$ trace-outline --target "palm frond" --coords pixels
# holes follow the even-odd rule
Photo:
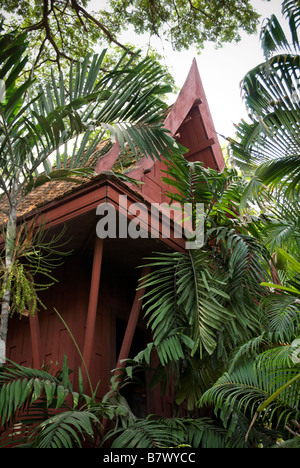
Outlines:
[[[180,443],[180,438],[171,431],[168,431],[166,426],[161,421],[149,420],[138,420],[127,428],[114,431],[113,435],[118,437],[112,442],[111,448],[115,448],[159,448],[175,446]]]
[[[288,187],[291,194],[299,192],[299,116],[300,112],[299,75],[299,67],[300,63],[298,34],[299,22],[299,3],[292,0],[283,2],[283,13],[290,20],[289,24],[292,35],[292,44],[287,38],[278,20],[274,15],[266,21],[262,30],[261,41],[267,57],[265,62],[260,64],[246,74],[242,83],[242,88],[245,100],[249,113],[250,123],[243,121],[237,126],[237,139],[231,145],[237,165],[264,183],[274,187],[278,184],[282,187]]]
[[[290,30],[292,35],[293,44],[295,48],[298,47],[299,49],[299,43],[298,30],[300,22],[300,11],[299,4],[297,0],[283,0],[282,5],[282,14],[288,19],[289,23]]]
[[[100,403],[95,403],[94,395],[90,396],[84,394],[81,373],[79,368],[78,392],[74,391],[69,377],[70,371],[67,366],[66,357],[62,368],[54,375],[54,370],[50,373],[45,369],[36,369],[28,368],[12,363],[12,367],[2,368],[1,373],[1,416],[4,430],[1,435],[0,445],[6,448],[11,446],[37,448],[67,448],[82,447],[85,442],[95,443],[95,436],[100,429],[102,417],[114,420],[120,413],[119,402],[115,407],[113,402],[104,399]]]
[[[274,335],[273,342],[275,343],[279,341],[289,343],[297,333],[299,329],[300,321],[299,306],[295,297],[289,294],[281,293],[283,294],[275,293],[271,293],[262,301],[261,306],[263,308],[265,315],[264,328]]]
[[[216,330],[232,318],[222,303],[229,297],[224,291],[226,284],[209,268],[209,259],[207,253],[197,250],[187,253],[172,253],[153,258],[151,264],[156,270],[148,275],[145,284],[150,290],[145,295],[144,307],[146,308],[146,315],[153,331],[154,341],[160,355],[162,363],[165,364],[171,359],[177,360],[183,356],[182,345],[192,347],[192,355],[199,350],[201,355],[203,348],[210,354],[215,350],[217,344],[216,337]]]
[[[2,370],[0,375],[1,383],[1,419],[2,423],[9,419],[13,413],[19,411],[27,402],[33,403],[43,396],[46,400],[46,407],[53,407],[57,409],[65,404],[67,396],[72,396],[73,404],[74,409],[78,406],[81,396],[87,404],[92,400],[81,392],[73,392],[71,382],[69,379],[66,359],[65,358],[60,376],[56,376],[46,370],[41,370],[29,368],[13,363],[13,367],[8,367]],[[83,387],[79,382],[79,388]],[[78,379],[81,380],[81,374]]]
[[[280,354],[280,351],[272,351],[261,354],[256,361],[249,359],[237,365],[231,373],[225,373],[204,395],[200,401],[200,405],[213,404],[216,412],[220,412],[221,419],[226,425],[235,411],[241,412],[245,415],[248,411],[252,418],[263,402],[271,401],[268,407],[268,411],[259,413],[263,421],[273,422],[279,427],[284,428],[288,420],[295,418],[297,420],[299,412],[298,401],[299,403],[299,379],[290,382],[290,387],[286,384],[291,377],[299,375],[299,370],[291,365],[287,368],[285,365],[287,361],[286,353]],[[272,371],[272,353],[275,353],[276,361]],[[278,392],[284,384],[286,386],[285,391]],[[270,399],[275,394],[277,398]],[[277,367],[280,362],[281,367]]]
[[[83,444],[86,440],[93,440],[94,436],[94,432],[93,423],[99,423],[98,418],[93,413],[85,411],[66,411],[60,414],[56,414],[40,424],[33,432],[32,436],[33,442],[30,446],[32,448],[74,448],[74,446],[81,448]]]
[[[299,202],[297,198],[292,199],[284,192],[277,191],[272,194],[265,209],[264,215],[262,218],[262,228],[261,233],[266,244],[271,252],[276,252],[278,253],[279,249],[286,249],[291,253],[295,252],[296,256],[299,250],[300,244],[300,232],[299,215],[300,211]],[[280,270],[279,258],[278,260],[278,267]]]
[[[159,98],[170,89],[160,84],[162,77],[162,71],[150,58],[140,59],[138,52],[135,56],[135,66],[132,58],[126,53],[111,72],[103,74],[101,68],[106,51],[93,55],[87,55],[82,62],[70,67],[67,80],[61,71],[57,81],[52,72],[51,81],[44,87],[33,88],[31,79],[19,85],[17,81],[17,73],[25,67],[26,60],[21,57],[26,49],[25,34],[16,39],[6,36],[2,37],[3,44],[9,43],[0,53],[0,77],[7,82],[6,98],[0,105],[0,145],[2,157],[2,173],[1,181],[2,189],[8,194],[16,180],[29,190],[36,186],[53,178],[53,167],[65,177],[74,176],[74,171],[80,169],[83,178],[86,165],[90,176],[90,167],[95,167],[95,162],[103,153],[102,141],[110,137],[113,143],[117,139],[123,152],[128,146],[135,158],[146,156],[152,158],[169,158],[172,153],[181,154],[184,150],[163,126],[162,112],[166,106]],[[41,177],[40,170],[45,173]],[[15,41],[18,47],[14,47]]]
[[[295,48],[299,48],[299,43],[297,35],[297,29],[294,21],[290,21],[290,30],[292,34],[293,42],[291,45],[289,38],[286,35],[277,17],[273,14],[271,17],[266,19],[262,27],[260,36],[261,40],[262,47],[266,58],[269,58],[271,54],[282,52],[291,53]],[[288,13],[288,14],[292,20],[293,16],[290,7],[286,1],[284,6],[283,4],[283,13]],[[289,3],[295,3],[294,1]]]
[[[283,449],[287,449],[300,448],[300,438],[297,436],[290,440],[286,440],[282,441],[271,448]]]

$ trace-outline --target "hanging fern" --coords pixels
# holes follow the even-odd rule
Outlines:
[[[163,418],[155,416],[150,416],[143,420],[138,420],[131,424],[125,429],[121,429],[108,434],[108,441],[111,436],[115,437],[111,447],[114,448],[144,448],[148,449],[155,448],[175,448],[182,445],[191,448],[224,448],[226,444],[226,431],[222,428],[217,426],[208,418],[195,419],[183,418]]]
[[[69,377],[70,373],[65,355],[61,370],[55,374],[56,368],[50,373],[47,368],[37,369],[28,368],[11,362],[9,367],[0,369],[0,424],[4,430],[1,435],[0,442],[0,447],[16,446],[23,444],[32,448],[41,448],[82,447],[85,440],[93,440],[100,425],[100,420],[103,416],[111,417],[111,410],[107,403],[95,403],[95,395],[88,395],[83,392],[83,382],[80,368],[78,375],[78,391],[74,391]]]

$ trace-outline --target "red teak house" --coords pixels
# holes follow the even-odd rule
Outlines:
[[[97,216],[95,211],[101,203],[109,203],[118,209],[120,195],[129,204],[141,202],[147,206],[156,203],[169,202],[166,193],[170,188],[161,181],[163,162],[141,158],[127,175],[144,183],[139,186],[122,181],[108,173],[119,154],[116,145],[107,155],[99,160],[96,168],[97,176],[80,186],[67,183],[52,182],[35,190],[26,200],[22,215],[28,222],[39,214],[44,217],[54,233],[66,225],[66,235],[71,237],[66,249],[72,249],[72,253],[55,273],[58,282],[42,293],[42,301],[47,306],[33,317],[12,317],[9,322],[7,353],[8,358],[20,364],[38,368],[44,364],[62,363],[63,355],[67,356],[69,367],[74,370],[74,381],[76,381],[76,369],[82,366],[80,357],[66,327],[57,314],[56,309],[67,324],[82,352],[93,386],[100,380],[99,397],[108,392],[111,373],[119,361],[133,355],[144,348],[150,338],[141,313],[142,290],[137,290],[139,279],[143,272],[144,259],[159,251],[185,249],[184,239],[177,238],[171,230],[169,238],[154,238],[150,236],[136,239],[119,237],[102,239],[96,235]],[[221,171],[225,165],[196,63],[194,60],[184,86],[166,118],[164,124],[177,141],[190,150],[185,156],[189,161],[202,161],[204,165]],[[145,381],[146,390],[140,415],[154,413],[166,416],[172,415],[171,404],[157,392],[149,392]]]

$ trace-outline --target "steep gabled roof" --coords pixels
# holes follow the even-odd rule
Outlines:
[[[179,133],[179,140],[184,146],[187,137],[189,140],[189,153],[186,155],[187,159],[200,160],[208,167],[221,171],[224,169],[225,163],[212,117],[210,111],[209,106],[195,58],[194,58],[190,71],[173,108],[165,122],[165,126],[175,135]],[[184,137],[180,132],[185,133]]]

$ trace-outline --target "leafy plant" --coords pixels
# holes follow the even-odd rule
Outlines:
[[[138,54],[132,57],[125,53],[111,72],[103,74],[101,69],[106,51],[93,55],[87,55],[81,63],[71,64],[66,78],[61,71],[57,81],[52,72],[51,79],[44,87],[37,85],[32,78],[27,79],[21,84],[18,79],[28,60],[25,55],[27,48],[26,34],[19,35],[15,32],[0,36],[0,79],[6,84],[0,105],[0,185],[5,226],[5,244],[3,256],[3,285],[9,284],[16,245],[17,227],[20,204],[26,195],[35,188],[54,180],[64,180],[80,183],[93,175],[96,161],[110,150],[112,143],[118,144],[123,153],[128,146],[135,157],[147,156],[151,158],[170,157],[172,151],[180,154],[183,150],[163,127],[162,111],[165,107],[160,98],[169,88],[160,84],[161,70],[150,59],[138,60]],[[11,292],[9,288],[3,288],[0,330],[0,340],[1,350],[5,350]]]
[[[102,47],[109,43],[115,64],[120,52],[129,49],[134,50],[133,44],[123,43],[121,35],[131,24],[136,39],[129,42],[140,43],[139,36],[145,33],[151,35],[159,35],[170,41],[174,49],[179,50],[194,44],[201,49],[207,40],[211,40],[220,44],[240,39],[239,29],[243,29],[250,34],[255,32],[259,17],[248,0],[242,4],[236,0],[231,0],[224,3],[206,1],[201,5],[196,2],[184,3],[177,0],[174,4],[168,0],[163,0],[154,4],[148,0],[141,5],[138,1],[127,1],[111,0],[104,5],[100,4],[94,5],[87,0],[81,1],[74,0],[70,2],[63,0],[58,4],[46,0],[29,3],[25,1],[7,0],[1,7],[0,14],[4,19],[4,27],[11,29],[18,28],[28,30],[32,52],[31,64],[42,77],[49,65],[56,63],[58,69],[62,69],[70,61],[75,58],[79,60],[97,47]],[[107,68],[111,65],[109,61]]]
[[[114,439],[112,443],[111,448],[173,448],[184,446],[191,448],[224,448],[226,439],[226,434],[224,430],[216,425],[208,418],[191,419],[189,418],[162,418],[154,415],[150,415],[144,420],[138,420],[130,424],[128,428],[118,430],[113,432]]]
[[[63,262],[64,257],[68,256],[71,252],[66,250],[66,246],[69,241],[62,240],[66,229],[65,226],[58,235],[49,236],[49,227],[45,227],[45,222],[35,218],[28,223],[24,222],[18,225],[14,253],[11,266],[8,274],[3,262],[0,269],[0,282],[1,286],[0,297],[1,299],[7,290],[11,292],[10,312],[10,316],[17,312],[20,316],[24,315],[33,314],[38,311],[39,306],[45,307],[42,303],[39,296],[39,292],[48,288],[56,282],[53,271]],[[3,237],[5,241],[5,233]]]
[[[0,424],[3,428],[0,439],[0,447],[61,448],[81,448],[86,446],[120,448],[139,448],[176,447],[184,444],[190,447],[224,447],[226,435],[222,428],[218,427],[208,418],[193,419],[175,418],[162,418],[153,414],[142,421],[134,415],[120,391],[128,380],[132,381],[133,375],[132,368],[122,369],[122,381],[113,374],[110,391],[99,401],[96,397],[98,385],[94,391],[90,384],[90,395],[83,392],[83,381],[80,368],[78,370],[78,383],[72,382],[72,373],[67,364],[67,359],[65,355],[62,367],[55,372],[55,366],[50,373],[48,366],[41,369],[32,369],[11,362],[0,370]],[[83,361],[80,350],[63,318],[58,314],[66,326]],[[110,420],[110,425],[106,429],[106,420]]]

